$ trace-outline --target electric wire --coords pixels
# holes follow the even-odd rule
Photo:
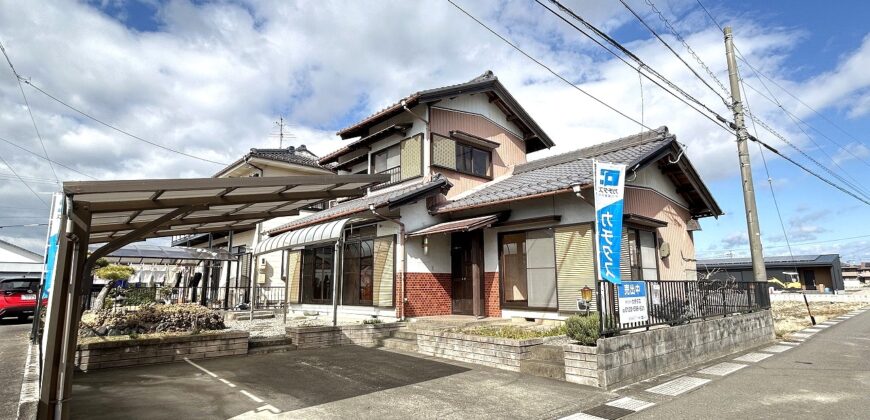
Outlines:
[[[20,182],[24,184],[27,189],[41,202],[47,207],[50,207],[46,201],[24,180],[21,177],[14,169],[6,160],[1,154],[0,156],[0,160],[15,176]]]
[[[140,141],[165,150],[171,152],[198,160],[227,167],[228,163],[219,162],[190,154],[179,150],[174,149],[164,145],[148,140],[105,122],[69,104],[47,92],[29,80],[21,79],[24,83],[51,99],[71,110],[91,120],[108,128]]]
[[[74,172],[86,177],[96,180],[97,178],[82,172],[78,170],[57,161],[49,159],[34,152],[17,144],[16,143],[2,137],[0,137],[0,141],[2,141],[8,144],[21,150],[31,154],[39,158],[48,160],[56,165]]]
[[[632,8],[628,4],[625,0],[619,0],[626,9],[645,27],[676,57],[680,60],[691,73],[718,97],[722,100],[727,108],[731,106],[727,98],[730,94],[724,85],[706,64],[700,58],[684,39],[656,7],[653,3],[647,0],[647,3],[671,31],[674,36],[682,43],[684,47],[707,73],[717,83],[719,87],[725,94],[725,97],[712,86],[687,62],[682,57],[679,53],[675,50]]]
[[[820,244],[836,242],[859,239],[870,238],[870,234],[866,235],[862,235],[850,237],[837,238],[828,240],[815,241],[792,243],[789,245],[793,247],[799,246]],[[727,249],[719,250],[715,253],[721,254],[733,251],[740,251],[746,249],[740,248],[734,248],[732,249]],[[773,244],[775,245],[765,246],[766,249],[786,248],[786,245],[782,244]]]
[[[48,153],[43,139],[37,125],[26,95],[21,82],[22,78],[16,70],[7,52],[2,43],[0,43],[0,51],[4,56],[16,80],[20,92],[34,129],[52,173],[58,185],[60,181],[58,177]]]

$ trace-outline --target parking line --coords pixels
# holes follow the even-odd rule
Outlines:
[[[185,357],[184,360],[191,365],[200,370],[211,376],[211,377],[218,378],[218,375],[215,374],[202,367]]]
[[[220,381],[225,384],[233,388],[234,388],[237,386],[222,378],[219,378]]]
[[[260,403],[264,402],[265,401],[248,392],[244,390],[240,390],[239,392],[246,396],[255,402]]]

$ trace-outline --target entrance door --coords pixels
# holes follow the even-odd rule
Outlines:
[[[475,279],[481,290],[479,295],[482,302],[482,286],[483,280],[482,259],[482,231],[473,231],[452,234],[451,241],[451,249],[452,281],[451,287],[452,295],[452,314],[474,315],[474,289]],[[482,303],[478,306],[483,308]],[[478,309],[481,313],[483,309]]]
[[[803,272],[804,282],[806,290],[816,290],[815,278],[815,274],[813,270],[806,270]]]

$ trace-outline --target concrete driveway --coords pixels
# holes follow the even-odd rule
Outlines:
[[[16,418],[25,362],[29,345],[28,340],[32,325],[32,321],[22,322],[12,318],[2,318],[0,322],[0,361],[3,366],[0,370],[0,419],[12,419]]]
[[[73,419],[113,419],[122,416],[129,419],[202,418],[220,419],[239,418],[352,418],[356,419],[459,418],[465,419],[526,418],[533,419],[561,417],[612,399],[614,394],[583,386],[490,368],[383,350],[347,346],[333,348],[214,359],[210,360],[79,373],[75,377],[72,410]]]

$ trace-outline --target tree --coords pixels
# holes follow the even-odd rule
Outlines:
[[[95,270],[94,273],[97,277],[108,280],[98,295],[92,307],[94,311],[102,310],[104,303],[106,297],[117,281],[122,280],[128,280],[136,272],[133,268],[125,265],[109,264]]]

